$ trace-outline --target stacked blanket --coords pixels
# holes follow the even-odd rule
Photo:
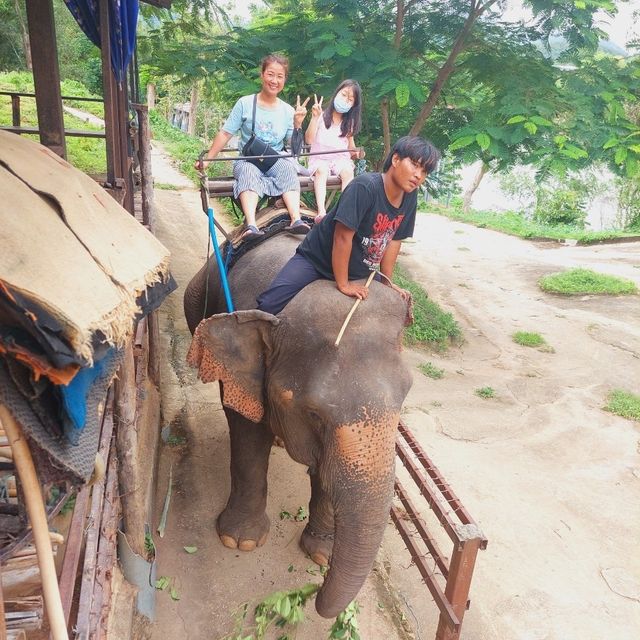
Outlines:
[[[176,286],[169,272],[169,251],[90,178],[41,145],[11,133],[0,131],[0,336],[0,401],[10,408],[30,437],[51,456],[51,465],[83,482],[90,475],[99,435],[98,407],[118,366],[122,348],[132,335],[136,321],[159,305]]]

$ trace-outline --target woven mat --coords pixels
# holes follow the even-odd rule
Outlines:
[[[90,178],[41,145],[11,133],[0,131],[0,191],[3,195],[0,206],[0,280],[34,302],[34,306],[43,308],[61,324],[66,341],[90,364],[93,360],[93,337],[99,332],[109,344],[121,346],[133,331],[133,319],[140,310],[136,301],[152,284],[169,281],[169,252],[161,243]]]

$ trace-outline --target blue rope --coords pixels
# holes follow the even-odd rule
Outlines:
[[[228,313],[234,312],[234,308],[227,278],[226,268],[223,262],[214,227],[213,209],[210,206],[208,209],[209,229],[216,259],[221,280],[227,308]]]

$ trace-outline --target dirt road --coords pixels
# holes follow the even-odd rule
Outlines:
[[[465,344],[441,355],[409,350],[405,354],[415,380],[402,415],[488,537],[490,547],[479,555],[462,640],[633,640],[640,634],[640,558],[636,550],[640,524],[640,468],[638,462],[638,424],[601,411],[608,391],[617,387],[640,393],[640,297],[564,299],[542,293],[535,284],[539,275],[577,264],[640,281],[640,243],[585,248],[538,245],[421,213],[415,243],[404,245],[402,263],[440,305],[452,312],[464,330]],[[163,372],[164,417],[178,444],[164,447],[158,484],[162,493],[171,463],[176,483],[166,536],[158,542],[159,574],[173,578],[181,598],[174,603],[166,592],[158,593],[158,619],[152,638],[218,638],[232,630],[232,612],[240,603],[291,585],[320,579],[305,572],[311,565],[296,547],[302,524],[277,518],[280,510],[294,511],[304,503],[305,470],[274,449],[269,502],[272,530],[268,544],[250,555],[223,550],[214,532],[214,518],[226,499],[228,483],[227,435],[215,385],[201,385],[183,362],[189,340],[181,309],[181,291],[206,255],[206,227],[197,192],[156,190],[159,212],[158,236],[173,251],[173,272],[181,288],[162,307],[165,366]],[[391,525],[380,554],[380,566],[360,595],[362,640],[388,640],[406,637],[391,616],[393,601],[402,603],[403,614],[416,639],[432,640],[437,622],[437,610]],[[542,333],[553,350],[542,351],[518,346],[510,338],[517,329]],[[312,614],[296,635],[297,640],[324,640],[329,625]],[[416,367],[428,360],[446,371],[441,380],[426,379]],[[154,169],[157,182],[172,183],[171,171],[156,154]],[[497,397],[484,400],[474,394],[474,389],[490,386]],[[185,554],[182,546],[198,546],[197,554]]]
[[[419,218],[415,244],[405,246],[403,263],[441,306],[451,311],[463,327],[466,343],[442,356],[408,352],[412,364],[430,361],[446,371],[442,380],[430,380],[418,372],[405,406],[405,419],[490,539],[487,550],[480,553],[471,593],[472,606],[465,619],[462,637],[470,639],[566,640],[601,639],[632,640],[640,635],[640,558],[635,550],[640,530],[640,470],[638,458],[638,424],[602,411],[606,395],[614,387],[640,393],[640,297],[568,298],[544,294],[537,286],[538,277],[567,267],[582,266],[632,279],[640,286],[640,243],[578,247],[532,243],[423,213]],[[510,338],[515,331],[541,332],[553,351],[518,347]],[[414,581],[400,587],[421,623],[424,639],[433,637],[414,592]],[[497,397],[484,400],[474,394],[475,388],[493,387]],[[411,572],[398,572],[390,577],[399,579]]]

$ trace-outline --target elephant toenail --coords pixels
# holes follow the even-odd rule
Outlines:
[[[238,547],[237,541],[232,537],[224,534],[219,536],[221,541],[224,546],[228,548],[235,549]]]
[[[242,551],[253,551],[256,547],[256,541],[254,540],[241,540],[238,545],[238,549]]]

